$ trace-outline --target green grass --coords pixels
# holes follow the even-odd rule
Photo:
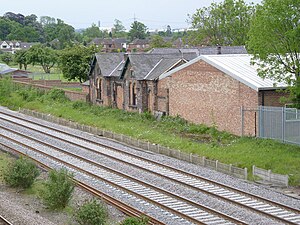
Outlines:
[[[280,143],[276,141],[270,140],[251,138],[242,138],[231,135],[225,132],[218,132],[215,127],[210,127],[188,123],[184,120],[178,117],[164,117],[161,121],[157,121],[148,113],[141,114],[126,112],[121,110],[104,107],[94,106],[81,102],[72,102],[57,98],[55,94],[43,95],[37,96],[36,91],[30,89],[25,92],[26,101],[24,98],[24,93],[12,91],[9,97],[1,97],[7,95],[7,89],[9,85],[5,85],[2,95],[0,84],[0,103],[13,109],[26,108],[57,116],[84,124],[97,127],[143,140],[180,150],[184,152],[197,154],[201,156],[205,156],[210,159],[216,159],[221,162],[241,167],[246,167],[251,171],[252,165],[266,169],[271,169],[274,173],[286,174],[290,174],[290,185],[300,185],[300,147],[298,146]],[[58,99],[55,102],[51,99]]]

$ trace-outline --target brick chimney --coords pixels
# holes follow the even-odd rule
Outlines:
[[[217,46],[217,53],[218,55],[221,54],[221,46]]]

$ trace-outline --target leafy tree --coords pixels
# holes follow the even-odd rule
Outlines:
[[[20,24],[24,25],[25,16],[21,14],[16,14],[12,12],[8,12],[4,14],[3,18],[5,18],[9,20],[14,21]]]
[[[150,44],[151,48],[161,48],[172,47],[172,44],[169,42],[164,41],[162,37],[158,35],[153,35],[151,38]]]
[[[72,80],[77,79],[81,82],[87,81],[88,77],[88,73],[90,65],[90,64],[93,54],[99,51],[100,50],[93,45],[92,45],[88,47],[81,45],[75,45],[71,47],[69,47],[61,51],[59,59],[59,64],[61,69],[63,73],[63,76],[69,80]]]
[[[41,16],[40,19],[40,23],[43,27],[44,26],[51,24],[55,24],[56,23],[56,19],[52,17],[48,16]]]
[[[12,53],[4,52],[6,53],[1,54],[1,60],[8,65],[13,61],[13,57]]]
[[[264,78],[268,77],[280,82],[284,81],[292,87],[290,89],[294,102],[300,106],[300,60],[299,56],[300,42],[300,1],[288,0],[283,1],[279,0],[264,0],[257,8],[256,15],[253,20],[249,33],[248,49],[254,56],[253,62],[259,65],[259,75]]]
[[[14,61],[19,64],[19,69],[23,69],[22,68],[24,65],[24,69],[27,70],[27,65],[29,64],[29,60],[27,56],[27,50],[23,49],[16,51],[14,57]]]
[[[128,36],[130,37],[131,41],[137,38],[140,39],[144,39],[148,36],[147,32],[147,28],[143,23],[136,21],[134,21],[131,25],[131,29],[129,31]]]
[[[121,21],[117,19],[115,19],[115,22],[113,26],[112,36],[115,37],[125,37],[126,35],[125,29],[126,30]]]
[[[58,56],[55,50],[51,49],[53,48],[46,47],[40,44],[32,46],[28,51],[27,50],[26,57],[30,63],[34,65],[36,64],[40,64],[45,72],[46,73],[50,73],[51,68],[57,63],[58,57]]]
[[[6,40],[8,35],[9,35],[13,27],[13,24],[17,24],[16,22],[8,20],[9,19],[0,18],[0,40]]]
[[[199,9],[190,17],[193,28],[198,29],[198,44],[203,44],[200,42],[209,40],[209,44],[214,45],[244,45],[247,39],[247,34],[250,27],[250,21],[253,16],[255,8],[252,4],[246,4],[244,0],[224,0],[223,2],[217,3],[213,3],[208,7],[204,7]]]
[[[85,29],[83,33],[83,36],[87,37],[88,38],[90,39],[88,40],[92,40],[94,38],[101,37],[102,35],[102,34],[99,28],[96,24],[92,24],[92,26]]]

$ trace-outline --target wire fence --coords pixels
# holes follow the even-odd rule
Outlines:
[[[261,106],[258,108],[259,118],[259,138],[268,138],[280,140],[286,142],[295,144],[300,145],[300,110],[294,108],[276,107],[271,107]]]

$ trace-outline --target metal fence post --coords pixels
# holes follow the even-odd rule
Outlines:
[[[241,106],[241,136],[244,136],[244,106]]]
[[[286,108],[282,107],[282,141],[285,142],[285,121],[286,123],[285,116],[285,109]]]

